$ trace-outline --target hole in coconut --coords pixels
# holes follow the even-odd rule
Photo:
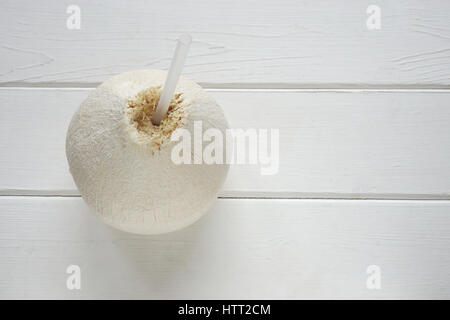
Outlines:
[[[152,142],[160,151],[160,147],[168,141],[170,141],[171,134],[178,128],[184,126],[185,112],[183,103],[182,93],[176,93],[171,101],[168,111],[165,117],[158,126],[152,123],[152,118],[155,112],[162,91],[160,86],[157,87],[152,87],[141,91],[132,99],[128,101],[127,110],[128,117],[131,125],[138,131],[140,138],[146,142]]]

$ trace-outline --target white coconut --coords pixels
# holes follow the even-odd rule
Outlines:
[[[173,231],[189,225],[205,214],[214,202],[227,174],[228,166],[224,164],[175,164],[171,158],[172,147],[180,142],[169,141],[174,129],[183,128],[189,130],[194,140],[194,121],[202,121],[203,131],[212,128],[219,129],[225,138],[227,122],[221,109],[214,100],[196,83],[184,77],[180,79],[167,116],[158,127],[151,124],[151,116],[154,111],[166,77],[166,72],[158,70],[140,70],[121,74],[107,80],[92,92],[75,113],[69,127],[66,140],[66,153],[71,173],[83,198],[91,209],[106,223],[120,230],[141,234],[155,234]]]

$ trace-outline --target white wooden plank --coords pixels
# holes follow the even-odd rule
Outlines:
[[[450,202],[446,201],[260,200],[219,200],[210,214],[194,225],[177,233],[151,237],[137,236],[116,231],[101,223],[87,208],[80,197],[0,197],[0,298],[117,298],[216,299],[373,298],[423,298],[450,298],[450,257],[447,252],[450,245]],[[77,264],[81,269],[81,291],[71,291],[66,288],[66,267]],[[369,265],[377,265],[381,270],[381,290],[369,290],[366,285],[367,277],[366,270]]]
[[[256,197],[319,197],[334,198],[338,197],[399,198],[448,198],[450,194],[450,124],[449,92],[323,92],[236,90],[208,90],[223,107],[230,124],[235,128],[278,128],[280,133],[280,165],[278,175],[260,175],[260,165],[232,165],[221,196]],[[78,194],[69,173],[65,153],[65,135],[71,116],[90,89],[10,89],[2,88],[0,93],[0,194]]]
[[[2,60],[0,67],[0,81],[17,83],[50,82],[81,83],[102,81],[112,74],[139,68],[158,68],[167,69],[174,49],[174,41],[183,31],[192,34],[194,41],[184,72],[190,77],[211,86],[224,85],[252,85],[308,87],[389,86],[450,86],[450,2],[445,0],[419,0],[375,1],[381,10],[381,30],[368,30],[366,22],[369,15],[366,11],[371,2],[354,0],[342,1],[329,0],[315,1],[284,0],[278,1],[267,0],[249,1],[232,0],[224,2],[205,0],[180,1],[174,0],[132,1],[121,0],[102,2],[83,0],[75,1],[81,10],[81,30],[69,30],[66,26],[68,2],[12,0],[3,0],[0,12],[0,53]]]

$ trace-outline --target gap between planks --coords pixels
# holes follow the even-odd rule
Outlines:
[[[235,83],[231,84],[209,83],[203,83],[199,82],[198,84],[207,90],[222,91],[239,91],[292,92],[450,92],[450,86],[422,85],[363,85],[349,84],[335,85],[331,84],[327,85],[313,84],[309,85],[272,83],[273,84],[251,83]],[[0,84],[0,90],[5,89],[44,89],[53,90],[64,89],[77,90],[94,89],[102,83],[47,83],[45,82],[35,83],[5,82]]]
[[[218,196],[218,199],[253,200],[319,200],[366,201],[450,201],[450,195],[419,195],[397,194],[314,194],[280,194],[267,192],[269,193],[266,193],[246,195],[228,194]],[[55,190],[50,191],[12,190],[0,190],[0,198],[5,197],[53,198],[51,197],[59,198],[63,197],[74,198],[79,198],[82,196],[75,191],[68,190],[54,191]]]

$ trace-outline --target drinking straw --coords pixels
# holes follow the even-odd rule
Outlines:
[[[151,122],[155,125],[159,125],[166,115],[172,98],[174,94],[177,84],[183,68],[192,39],[190,35],[184,34],[179,37],[175,51],[167,76],[156,110]]]

